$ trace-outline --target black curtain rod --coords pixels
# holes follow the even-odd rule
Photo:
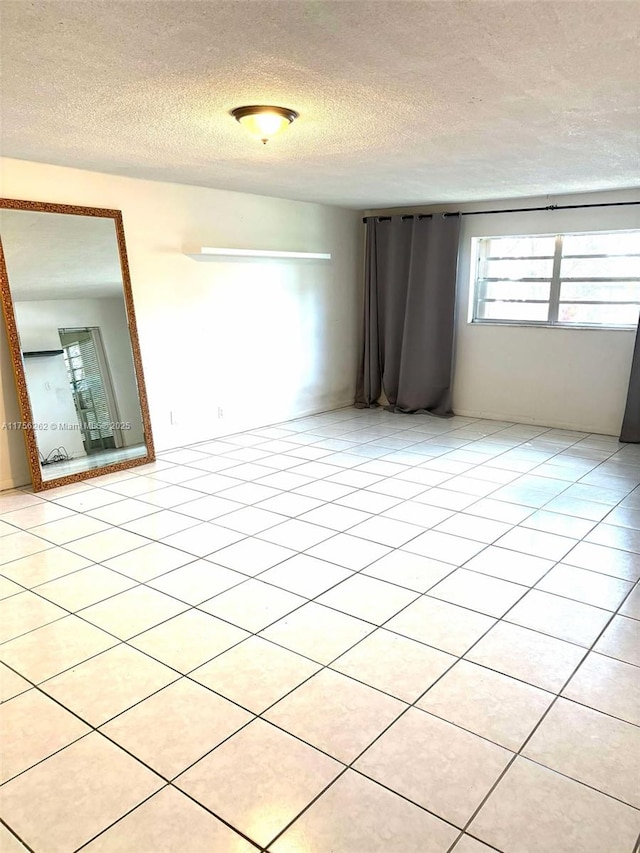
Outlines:
[[[548,211],[574,209],[621,206],[638,205],[640,201],[599,203],[570,205],[551,205],[540,207],[474,211],[460,212],[447,212],[442,214],[443,217],[498,214],[522,212]],[[434,214],[418,214],[416,215],[408,214],[400,216],[402,220],[415,219],[432,218]],[[378,219],[378,221],[387,221],[393,218],[390,216],[372,216],[368,217],[364,217],[362,221],[366,224],[369,219]]]

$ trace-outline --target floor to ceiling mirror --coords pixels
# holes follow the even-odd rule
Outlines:
[[[3,304],[23,421],[18,427],[25,432],[34,489],[40,489],[152,461],[153,447],[120,212],[6,200],[0,200],[0,269]]]

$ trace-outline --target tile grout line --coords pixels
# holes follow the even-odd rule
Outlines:
[[[562,694],[587,658],[588,655],[594,651],[595,646],[616,616],[617,610],[603,627],[591,645],[586,649],[585,653],[564,683],[538,722],[534,727],[485,795],[480,803],[468,820],[463,828],[463,833],[467,831],[490,797],[497,788],[515,762],[517,758],[529,759],[523,753],[530,740],[542,724],[559,699],[563,698]],[[581,785],[619,802],[624,802],[615,797],[576,779],[560,772],[539,762],[533,762],[565,778],[569,778]],[[624,804],[637,810],[637,808],[625,802]],[[619,606],[623,606],[624,600]]]

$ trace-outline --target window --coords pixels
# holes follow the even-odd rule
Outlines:
[[[477,262],[473,303],[473,322],[505,323],[622,328],[637,327],[640,313],[640,231],[618,231],[547,236],[523,236],[482,238],[477,240]]]

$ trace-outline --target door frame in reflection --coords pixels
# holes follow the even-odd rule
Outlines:
[[[124,301],[142,422],[142,428],[146,453],[138,457],[115,462],[49,479],[43,479],[36,433],[26,379],[22,352],[2,240],[0,232],[0,296],[7,334],[22,421],[22,432],[24,436],[34,492],[69,484],[104,474],[117,472],[155,461],[155,453],[134,308],[122,215],[119,210],[0,198],[0,210],[18,210],[52,214],[61,214],[104,218],[113,220],[120,265]]]
[[[89,428],[92,421],[88,421],[85,412],[93,410],[94,423],[111,423],[109,430],[114,449],[123,446],[122,430],[114,425],[121,421],[102,338],[100,327],[64,328],[58,329],[65,362],[78,419],[82,432],[87,455],[107,448],[104,438],[110,438],[101,434],[105,431],[102,426],[97,430]],[[74,355],[69,352],[69,348],[80,343],[65,342],[63,337],[71,337],[75,332],[79,338],[80,333],[85,333],[95,352],[94,360],[97,368],[97,376],[102,386],[106,416],[102,422],[94,404],[90,409],[82,406],[81,394],[88,392],[91,399],[94,395],[90,388],[82,389],[77,387],[81,380],[73,375],[76,369],[71,360],[79,357],[85,369],[85,360],[82,354]],[[91,432],[99,432],[98,438],[93,438]],[[97,441],[101,446],[94,446]]]

